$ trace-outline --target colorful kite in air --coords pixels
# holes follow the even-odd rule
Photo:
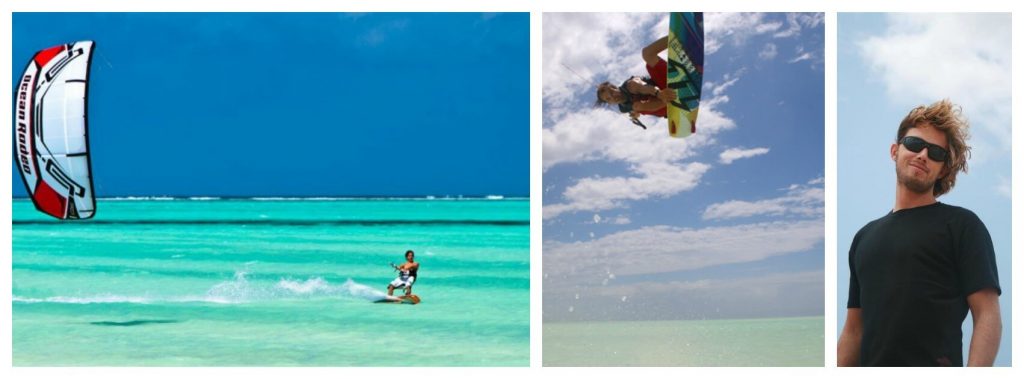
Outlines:
[[[15,102],[15,139],[18,169],[35,207],[44,213],[60,219],[87,219],[93,216],[96,208],[89,154],[87,126],[87,99],[89,70],[94,43],[90,40],[52,47],[37,52],[29,62],[17,86]]]

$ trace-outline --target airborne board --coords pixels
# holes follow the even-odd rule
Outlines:
[[[672,12],[670,16],[670,28],[668,40],[668,53],[667,86],[676,91],[677,97],[667,108],[670,136],[680,138],[688,137],[696,132],[696,122],[701,92],[704,60],[704,39],[703,16],[702,12]]]
[[[44,213],[59,219],[87,219],[93,217],[96,207],[89,156],[87,125],[87,107],[88,77],[94,43],[90,40],[52,47],[37,52],[29,62],[17,86],[14,128],[18,169],[28,192],[36,208]]]
[[[404,296],[397,296],[399,297],[391,296],[387,296],[381,299],[374,301],[376,303],[405,304],[409,304],[414,305],[420,303],[420,298],[416,295],[408,295]]]

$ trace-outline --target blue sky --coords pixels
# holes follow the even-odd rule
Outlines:
[[[838,313],[837,336],[845,323],[849,283],[848,251],[853,237],[864,224],[888,213],[894,204],[895,176],[889,150],[899,123],[912,108],[947,98],[960,105],[970,124],[972,153],[967,174],[960,174],[952,191],[937,200],[945,203],[964,207],[975,212],[986,225],[993,240],[1003,293],[1000,299],[1003,324],[1003,336],[996,366],[1009,366],[1012,353],[1011,280],[1011,95],[1011,22],[1009,14],[860,14],[840,13],[838,22],[838,165]],[[970,316],[965,323],[964,355],[966,359],[972,325]]]
[[[97,41],[90,82],[90,138],[95,185],[98,196],[153,195],[251,196],[256,195],[325,196],[364,195],[529,195],[529,14],[431,13],[416,14],[260,13],[226,14],[164,13],[15,13],[13,17],[13,78],[15,82],[35,51],[66,42],[89,39]],[[26,196],[21,180],[13,170],[13,196]]]
[[[696,135],[685,139],[669,138],[665,121],[645,116],[648,131],[638,128],[612,108],[593,108],[595,84],[606,80],[618,84],[630,76],[646,74],[640,52],[645,45],[667,34],[667,14],[585,14],[545,13],[543,44],[544,321],[684,319],[809,316],[824,314],[824,161],[824,14],[705,14],[706,54],[703,93]]]

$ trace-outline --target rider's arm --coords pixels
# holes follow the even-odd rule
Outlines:
[[[657,65],[661,59],[658,55],[661,52],[667,50],[668,46],[668,36],[666,36],[645,47],[642,51],[642,57],[648,66],[653,67]]]

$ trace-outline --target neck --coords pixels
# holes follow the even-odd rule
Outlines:
[[[896,199],[893,212],[906,209],[929,205],[933,204],[937,202],[936,198],[930,190],[923,193],[915,192],[897,183]]]

